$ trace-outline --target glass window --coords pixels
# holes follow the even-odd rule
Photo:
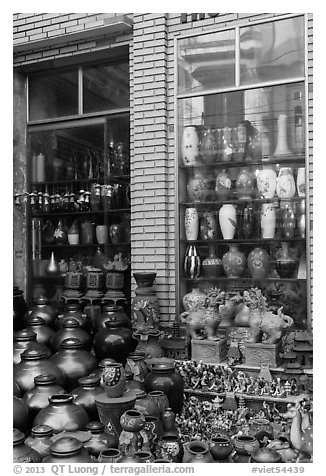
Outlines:
[[[39,76],[33,76],[29,77],[29,121],[42,120],[59,117],[69,116],[78,114],[78,73],[77,69],[64,72],[53,72]]]
[[[83,68],[83,112],[86,113],[115,109],[123,107],[129,107],[129,63],[126,61],[108,65],[101,65]]]
[[[240,81],[241,85],[248,84],[252,84],[263,81],[280,80],[303,76],[304,74],[304,26],[302,17],[297,17],[283,20],[245,27],[240,29]]]
[[[224,31],[225,32],[212,33],[183,39],[178,42],[178,93],[202,92],[209,89],[230,87],[235,85],[235,34],[234,30]]]

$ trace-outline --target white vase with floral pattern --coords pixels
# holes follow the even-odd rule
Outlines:
[[[186,239],[189,240],[197,240],[198,236],[199,228],[199,218],[197,209],[194,207],[190,207],[185,209],[185,229]]]
[[[273,198],[276,190],[277,178],[276,172],[271,168],[264,168],[258,172],[257,177],[257,186],[259,193],[262,198]]]
[[[199,160],[200,156],[199,149],[199,140],[197,131],[196,126],[188,125],[190,126],[185,126],[183,133],[182,140],[182,147],[181,145],[182,153],[182,158],[184,166],[193,166],[198,165]]]
[[[262,238],[265,239],[273,239],[275,236],[276,220],[276,216],[275,205],[271,203],[264,203],[262,204],[261,213],[261,228]]]

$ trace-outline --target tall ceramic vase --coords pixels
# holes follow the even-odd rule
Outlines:
[[[275,237],[276,219],[275,205],[271,203],[264,203],[262,204],[261,213],[261,228],[262,238],[265,239],[272,239]]]
[[[305,177],[305,167],[299,167],[297,173],[297,181],[296,181],[298,196],[301,197],[305,197],[306,188]]]
[[[257,178],[257,186],[259,193],[262,198],[273,198],[276,190],[277,176],[275,171],[271,168],[265,168],[258,171]]]
[[[293,173],[291,167],[282,167],[279,172],[277,180],[277,196],[282,199],[290,199],[294,197],[296,189],[295,184]]]
[[[198,164],[199,158],[199,140],[197,132],[196,126],[188,125],[190,126],[185,126],[183,133],[182,140],[182,159],[185,166],[194,166]]]
[[[233,239],[235,234],[236,224],[236,209],[234,205],[230,204],[224,204],[219,211],[219,222],[223,238],[224,239]]]
[[[277,127],[278,127],[277,134],[277,143],[276,148],[274,152],[274,156],[277,157],[287,155],[291,155],[291,151],[288,146],[287,135],[287,115],[285,114],[280,114],[278,118]]]
[[[198,236],[199,228],[199,218],[197,209],[193,207],[189,208],[186,208],[185,213],[185,229],[186,239],[189,240],[197,240]]]
[[[201,261],[199,253],[195,245],[189,245],[187,249],[186,250],[184,258],[184,276],[192,279],[196,278],[200,276],[201,266]]]
[[[233,244],[229,246],[229,251],[223,255],[222,260],[223,267],[227,277],[232,278],[237,278],[241,276],[245,268],[246,262],[246,258],[244,254],[238,250],[238,246]]]

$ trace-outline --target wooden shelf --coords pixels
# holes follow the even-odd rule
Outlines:
[[[201,240],[192,240],[180,239],[180,243],[192,244],[203,245],[208,245],[206,246],[217,244],[230,244],[234,243],[251,245],[254,244],[267,244],[283,242],[292,242],[301,243],[299,242],[306,243],[304,238],[297,237],[295,238],[281,238],[265,239],[261,238],[255,239],[244,239],[238,238],[232,239],[223,239]]]
[[[49,185],[58,185],[56,186],[62,185],[85,184],[90,184],[97,183],[103,185],[110,183],[114,181],[123,180],[130,180],[130,174],[125,174],[123,175],[112,175],[105,178],[104,177],[98,178],[73,179],[65,179],[52,181],[36,182],[30,182],[31,187],[43,187]]]
[[[34,217],[40,217],[44,216],[48,217],[57,216],[72,216],[76,215],[80,216],[85,215],[97,215],[110,214],[114,215],[115,214],[130,213],[131,209],[129,208],[123,208],[121,209],[106,210],[92,211],[76,211],[70,212],[72,211],[66,212],[67,211],[49,212],[32,212],[31,216]]]
[[[180,169],[189,170],[189,171],[201,169],[214,168],[236,168],[256,166],[260,166],[275,165],[279,164],[283,166],[286,164],[293,164],[297,163],[301,165],[301,164],[305,162],[305,156],[300,154],[296,155],[284,156],[279,157],[267,156],[263,156],[261,160],[253,160],[231,161],[217,161],[213,163],[209,164],[201,164],[194,166],[188,166],[181,164],[179,166]]]
[[[100,247],[107,247],[105,246],[111,247],[126,246],[130,246],[130,243],[123,243],[115,244],[111,243],[101,244],[94,244],[96,243],[90,244],[84,244],[72,245],[68,244],[42,244],[42,248],[47,248],[52,249],[50,248],[61,249],[67,248],[72,249],[87,248],[91,247],[95,248]]]
[[[216,209],[220,207],[224,204],[241,204],[245,205],[250,204],[276,203],[278,204],[281,202],[297,202],[306,197],[302,197],[296,196],[290,199],[287,199],[276,197],[266,199],[258,198],[249,198],[245,199],[233,198],[221,201],[222,200],[206,201],[192,201],[180,202],[180,207],[190,207],[194,208],[199,207],[207,207]]]
[[[213,282],[220,282],[218,281],[227,282],[232,282],[234,283],[238,281],[242,281],[250,283],[271,282],[305,282],[307,279],[291,278],[280,278],[276,277],[270,278],[265,278],[257,280],[251,277],[236,277],[232,278],[223,276],[221,277],[207,277],[191,278],[181,277],[180,280],[188,282],[197,282],[197,283],[210,281]]]
[[[275,397],[268,395],[254,395],[235,392],[235,395],[237,398],[242,397],[246,400],[261,402],[265,401],[269,402],[278,403],[296,403],[300,399],[300,395],[291,396],[282,398],[280,397]],[[184,393],[191,395],[205,397],[210,397],[215,398],[213,397],[219,396],[224,397],[225,393],[223,392],[219,393],[215,392],[199,390],[189,389],[184,389]],[[306,397],[306,394],[302,394],[302,398]]]

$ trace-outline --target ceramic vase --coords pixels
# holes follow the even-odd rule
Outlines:
[[[256,280],[264,279],[268,275],[269,261],[269,255],[264,249],[256,247],[248,254],[247,262],[248,268],[252,278]]]
[[[186,166],[194,166],[198,164],[200,156],[199,151],[199,140],[196,126],[189,125],[184,128],[182,139],[182,143],[181,147],[183,164]]]
[[[297,223],[301,238],[305,238],[306,224],[305,205],[305,199],[300,199],[299,204],[299,212],[298,223]]]
[[[236,181],[236,185],[237,195],[240,200],[250,200],[254,193],[254,177],[252,173],[247,169],[249,168],[244,168],[242,169],[241,169],[237,177]]]
[[[219,259],[216,255],[214,251],[214,246],[210,246],[209,251],[209,256],[203,260],[202,265],[203,276],[206,277],[216,277],[221,275],[223,271],[223,267],[221,259]]]
[[[296,188],[295,187],[295,183],[291,167],[282,167],[279,172],[277,180],[277,186],[276,190],[277,192],[277,196],[282,199],[290,199],[294,197]]]
[[[44,345],[37,342],[36,339],[36,333],[29,329],[22,329],[14,332],[13,339],[13,364],[16,365],[21,362],[21,354],[27,349],[33,348],[41,351],[46,357],[46,358],[51,357],[52,353],[50,349]]]
[[[289,251],[289,242],[281,242],[281,253],[277,257],[275,265],[275,269],[281,278],[292,278],[297,267],[297,261],[290,256]]]
[[[165,459],[172,463],[180,463],[182,460],[184,451],[182,445],[178,436],[172,435],[164,435],[160,437],[160,438],[157,444],[156,451],[156,459]]]
[[[245,268],[246,262],[246,258],[244,254],[238,250],[238,246],[233,244],[229,246],[229,251],[223,255],[222,261],[223,267],[227,277],[233,278],[237,277],[237,278],[241,276]]]
[[[287,206],[284,211],[283,214],[282,226],[283,230],[283,234],[285,238],[290,239],[294,237],[294,235],[296,224],[296,219],[294,211],[292,207],[291,206]]]
[[[209,129],[207,129],[204,133],[200,145],[200,150],[202,161],[206,164],[210,164],[214,163],[217,157],[217,146],[213,132]]]
[[[259,193],[261,197],[266,199],[273,198],[276,190],[277,177],[276,173],[273,169],[269,168],[265,168],[258,171],[257,178],[257,186]]]
[[[77,220],[74,220],[72,224],[68,230],[67,236],[68,240],[68,243],[71,245],[78,245],[79,243],[79,231],[77,223]]]
[[[106,225],[97,225],[95,231],[96,233],[96,237],[98,244],[106,244],[108,241],[108,226]]]
[[[217,176],[216,178],[215,191],[218,199],[222,201],[227,200],[230,194],[231,188],[231,179],[230,175],[226,169],[223,169]]]
[[[105,427],[104,424],[98,421],[90,421],[86,426],[87,431],[91,432],[91,439],[82,444],[88,450],[89,454],[93,456],[98,457],[101,452],[108,449],[117,448],[118,446],[118,439],[113,435],[105,431]]]
[[[203,307],[206,301],[207,297],[205,293],[201,292],[198,288],[194,287],[191,292],[187,293],[182,299],[183,305],[185,311],[190,311],[197,310]]]
[[[122,429],[122,431],[119,437],[119,448],[122,454],[128,456],[133,456],[137,451],[141,450],[143,443],[143,437],[141,433],[145,425],[145,420],[143,415],[139,411],[135,410],[127,410],[121,417],[120,422]]]
[[[134,351],[137,343],[133,337],[131,329],[121,326],[119,322],[115,319],[112,319],[105,322],[106,329],[99,329],[94,338],[93,343],[93,348],[97,359],[101,360],[108,357],[116,360],[124,365],[126,364],[127,357],[129,353]]]
[[[94,228],[92,223],[88,220],[84,220],[80,225],[81,234],[80,235],[81,240],[81,244],[88,245],[93,244],[94,240]]]
[[[186,250],[184,258],[183,266],[185,278],[186,277],[193,279],[196,278],[200,276],[201,268],[201,261],[199,253],[195,245],[189,245]]]
[[[227,436],[223,435],[219,435],[219,436],[211,438],[210,442],[211,452],[212,456],[215,461],[220,461],[224,460],[229,457],[233,450],[234,449],[232,444],[230,440]]]
[[[185,213],[185,229],[186,239],[189,240],[197,240],[198,236],[199,228],[199,218],[197,209],[193,207],[189,208],[186,208]]]
[[[184,455],[181,463],[189,464],[198,463],[213,463],[213,459],[211,454],[209,445],[206,442],[198,440],[193,440],[188,443],[184,444]]]
[[[254,233],[255,219],[254,212],[253,208],[249,206],[244,208],[240,230],[241,230],[240,233],[244,239],[248,239],[252,238]]]
[[[26,320],[27,325],[26,328],[30,330],[36,334],[37,342],[46,346],[49,346],[50,341],[55,334],[55,331],[50,327],[45,324],[45,320],[43,318],[36,315],[29,315]]]
[[[25,444],[34,450],[44,459],[50,453],[50,448],[53,443],[52,438],[53,434],[53,430],[50,426],[46,425],[39,425],[32,428],[30,436],[26,437]]]
[[[39,412],[39,411],[47,406],[49,402],[49,398],[54,394],[63,394],[67,392],[61,386],[56,383],[56,376],[49,374],[37,375],[34,379],[35,386],[30,390],[25,393],[23,398],[27,406],[29,411],[30,419],[33,420]]]
[[[200,239],[205,240],[211,240],[215,238],[216,238],[217,230],[217,224],[216,220],[215,215],[213,212],[209,211],[205,211],[200,219]]]
[[[153,398],[148,395],[145,391],[141,392],[137,392],[137,395],[135,404],[134,408],[145,416],[145,415],[152,416],[159,418],[160,414],[158,405],[157,401]]]
[[[58,439],[50,448],[50,454],[44,459],[44,463],[62,463],[66,464],[71,463],[91,463],[93,462],[90,456],[87,451],[83,449],[83,445],[81,441],[74,437],[67,436]]]
[[[98,463],[119,463],[122,457],[121,451],[115,448],[106,448],[101,451],[98,457]]]
[[[291,155],[291,151],[288,146],[287,133],[287,115],[285,114],[281,114],[278,116],[277,127],[277,143],[276,148],[274,152],[274,156],[277,157],[287,155]]]
[[[123,232],[121,224],[111,224],[109,227],[109,236],[112,243],[113,244],[119,244],[123,241],[122,238],[122,234]]]
[[[231,128],[229,127],[224,127],[222,131],[221,144],[219,149],[220,159],[221,161],[225,162],[229,162],[232,160],[234,152],[234,145],[232,144],[231,135]]]
[[[276,218],[275,205],[270,203],[263,203],[261,207],[261,230],[262,238],[267,239],[273,239],[275,235],[276,222]]]
[[[103,386],[104,386],[106,395],[111,398],[116,398],[122,396],[125,390],[126,384],[126,380],[125,369],[121,363],[112,363],[107,365],[104,369],[102,374]]]
[[[188,195],[190,200],[194,202],[203,202],[208,199],[206,198],[210,192],[210,187],[209,180],[205,177],[203,173],[196,171],[193,176],[189,178],[187,185],[187,189]]]
[[[233,239],[235,234],[236,225],[237,221],[236,216],[236,209],[234,205],[230,204],[224,204],[219,211],[219,222],[223,238],[224,239]]]
[[[297,178],[296,182],[297,188],[297,192],[299,197],[305,197],[306,191],[306,182],[305,167],[299,167],[297,173]]]
[[[95,402],[97,395],[103,392],[103,388],[100,384],[100,377],[96,373],[92,373],[84,377],[81,377],[78,381],[79,387],[71,391],[71,393],[74,397],[74,403],[75,403],[85,409],[89,416],[90,420],[98,420],[98,413],[97,408]]]

